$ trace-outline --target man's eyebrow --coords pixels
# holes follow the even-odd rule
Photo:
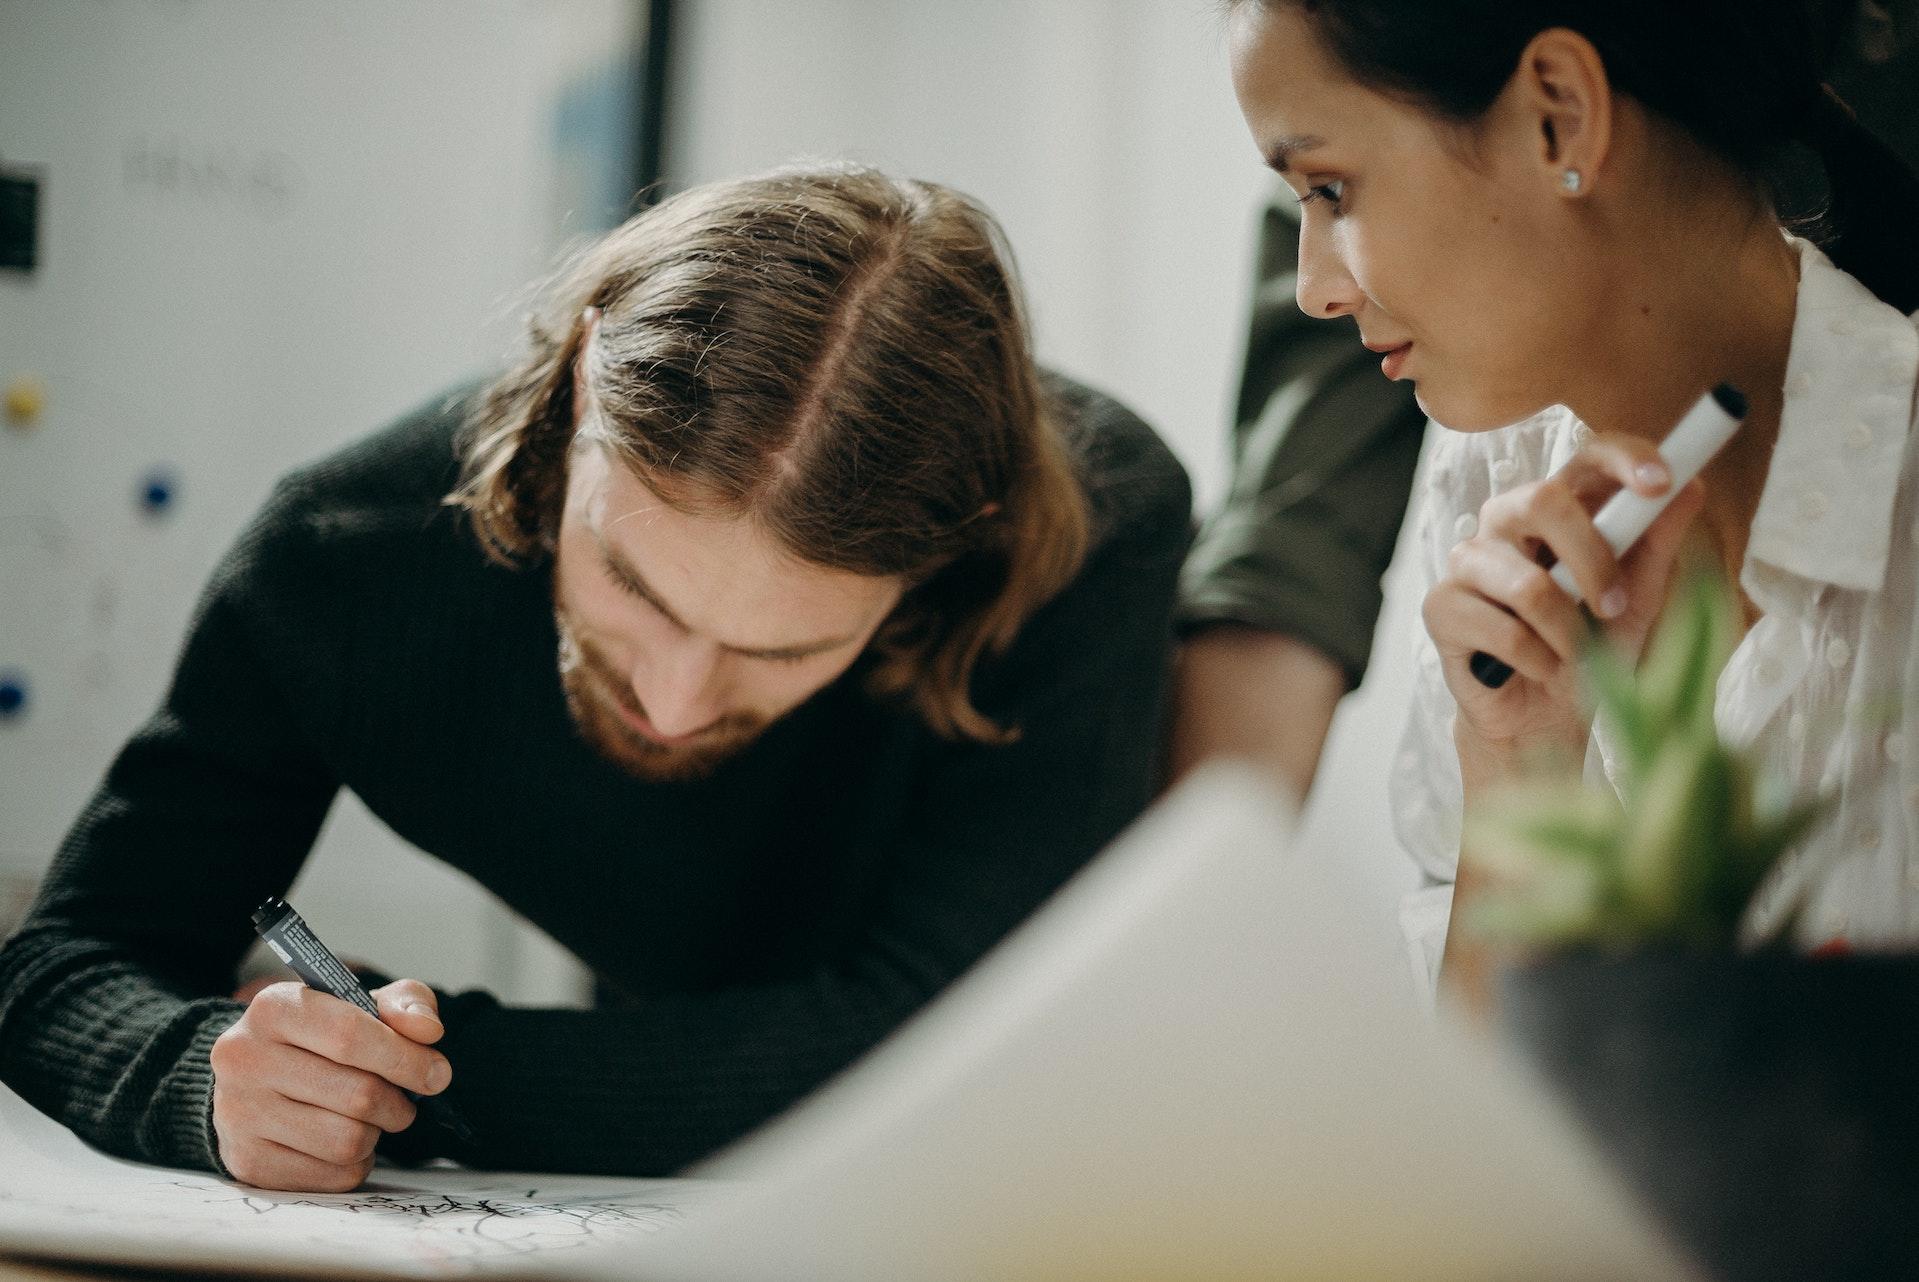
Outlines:
[[[624,588],[648,603],[680,629],[691,630],[645,581],[636,569],[595,530],[595,535],[608,570]],[[740,647],[722,643],[722,648],[747,657],[763,659],[800,659],[843,647],[852,641],[853,637],[841,637],[794,646],[763,649]]]
[[[1265,164],[1279,174],[1288,174],[1292,157],[1300,152],[1324,146],[1326,141],[1317,135],[1293,135],[1279,138],[1265,153]]]

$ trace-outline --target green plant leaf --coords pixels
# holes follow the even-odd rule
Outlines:
[[[1724,586],[1699,577],[1685,584],[1650,642],[1637,672],[1602,643],[1589,643],[1582,663],[1592,704],[1617,733],[1619,794],[1568,778],[1517,785],[1485,799],[1466,820],[1464,844],[1485,881],[1467,909],[1472,928],[1509,940],[1557,947],[1575,943],[1630,944],[1660,941],[1730,949],[1754,892],[1783,852],[1802,839],[1826,808],[1824,803],[1770,804],[1753,756],[1720,742],[1715,717],[1717,679],[1738,638],[1739,604]]]

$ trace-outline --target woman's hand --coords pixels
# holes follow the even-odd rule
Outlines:
[[[1577,667],[1588,628],[1580,607],[1552,581],[1546,566],[1565,563],[1608,640],[1635,662],[1665,600],[1685,531],[1700,509],[1704,493],[1696,480],[1682,491],[1623,558],[1615,557],[1593,524],[1593,513],[1623,486],[1650,498],[1667,491],[1670,475],[1652,442],[1628,435],[1600,434],[1552,476],[1490,499],[1481,509],[1478,532],[1451,549],[1446,575],[1428,594],[1422,611],[1459,710],[1455,733],[1467,792],[1512,772],[1527,755],[1557,750],[1580,755],[1590,731]],[[1515,673],[1499,690],[1485,687],[1469,671],[1471,657],[1480,650],[1507,663]]]
[[[246,1012],[212,1046],[214,1128],[222,1162],[243,1183],[284,1190],[344,1192],[359,1186],[371,1168],[379,1134],[404,1130],[415,1118],[416,1108],[403,1091],[433,1095],[446,1088],[452,1072],[444,1056],[429,1048],[442,1034],[434,992],[418,980],[399,980],[373,992],[381,1016],[377,1020],[352,1005],[293,980],[269,984],[251,996]]]

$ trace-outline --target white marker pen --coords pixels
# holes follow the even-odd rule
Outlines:
[[[1624,488],[1607,501],[1594,518],[1594,525],[1614,554],[1622,557],[1686,485],[1698,474],[1739,429],[1748,410],[1747,398],[1730,384],[1721,383],[1700,398],[1657,447],[1671,474],[1671,483],[1661,495],[1649,498]],[[1488,688],[1498,689],[1512,676],[1512,667],[1485,652],[1475,652],[1468,665],[1474,676]],[[1583,600],[1567,564],[1560,562],[1551,567],[1551,579],[1577,603]]]

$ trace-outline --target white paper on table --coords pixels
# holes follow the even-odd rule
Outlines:
[[[739,1196],[644,1257],[648,1274],[691,1282],[966,1282],[1053,1279],[1668,1279],[1691,1275],[1534,1075],[1495,1046],[1418,1010],[1389,918],[1368,918],[1360,885],[1347,871],[1287,858],[1291,813],[1256,775],[1224,767],[1192,778],[890,1042],[799,1109],[698,1173],[752,1179]],[[616,1247],[565,1260],[568,1277],[627,1278],[641,1260]]]
[[[503,1268],[522,1276],[691,1282],[1017,1282],[1021,1279],[1684,1278],[1690,1275],[1532,1074],[1490,1046],[1417,1012],[1389,922],[1369,920],[1350,877],[1286,857],[1290,813],[1251,773],[1216,769],[1183,786],[895,1037],[797,1109],[684,1182],[561,1179],[448,1172],[375,1173],[408,1184],[401,1211],[357,1193],[338,1198],[258,1194],[203,1175],[158,1171],[102,1157],[10,1096],[0,1100],[0,1247],[162,1267],[423,1277]],[[473,1203],[439,1217],[422,1208],[441,1194]]]
[[[104,1156],[0,1085],[0,1252],[207,1273],[216,1270],[315,1276],[434,1278],[524,1272],[533,1258],[560,1259],[589,1246],[617,1244],[635,1260],[657,1234],[677,1230],[689,1212],[714,1200],[720,1190],[712,1181],[632,1179],[379,1167],[359,1191],[340,1195],[276,1192],[244,1187],[201,1172],[152,1167]]]

